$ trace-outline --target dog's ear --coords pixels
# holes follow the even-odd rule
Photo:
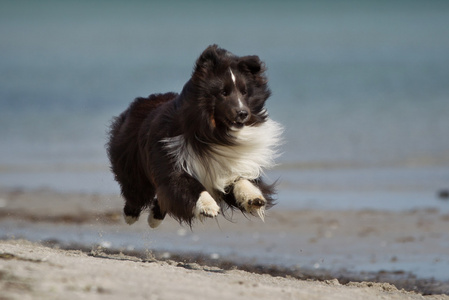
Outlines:
[[[241,57],[239,61],[238,66],[240,70],[245,72],[245,71],[255,75],[259,74],[264,72],[265,68],[264,69],[264,64],[260,61],[259,57],[255,55],[251,56],[247,56]]]
[[[219,61],[219,57],[217,51],[218,50],[219,50],[218,46],[214,44],[205,49],[198,59],[197,58],[196,65],[194,70],[194,74],[207,74],[209,70],[213,70],[218,63]]]

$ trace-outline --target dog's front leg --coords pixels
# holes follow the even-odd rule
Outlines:
[[[265,209],[267,202],[260,189],[250,181],[246,179],[240,179],[234,184],[233,191],[237,204],[247,212],[253,214],[257,214],[264,222],[265,213]]]
[[[185,172],[175,172],[160,184],[158,185],[157,192],[159,204],[162,211],[165,211],[179,221],[183,222],[191,223],[193,218],[197,218],[201,220],[207,217],[216,217],[218,214],[220,209],[213,197],[209,194],[201,183]]]
[[[203,191],[200,195],[193,210],[193,213],[195,217],[201,220],[205,217],[215,217],[218,215],[219,211],[219,207],[216,202],[213,198],[207,191]]]

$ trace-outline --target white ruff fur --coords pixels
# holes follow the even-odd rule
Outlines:
[[[225,188],[237,180],[242,178],[252,180],[260,177],[263,173],[263,169],[269,169],[275,165],[274,159],[278,156],[277,149],[281,141],[282,126],[276,122],[269,119],[258,126],[246,126],[240,130],[234,130],[230,133],[236,137],[236,145],[230,146],[223,146],[215,145],[211,146],[211,152],[205,157],[201,157],[193,151],[190,145],[186,143],[182,135],[162,140],[169,152],[176,160],[177,168],[182,169],[200,182],[211,195],[216,195],[218,190],[220,192],[225,192]]]

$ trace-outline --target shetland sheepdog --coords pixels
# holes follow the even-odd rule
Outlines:
[[[213,218],[227,209],[238,209],[245,213],[259,216],[264,219],[266,209],[274,205],[275,186],[264,182],[262,178],[264,169],[273,167],[281,139],[282,126],[269,118],[265,104],[270,95],[265,72],[265,64],[256,56],[237,56],[215,45],[210,45],[197,59],[192,75],[180,93],[153,94],[145,98],[136,98],[122,114],[113,119],[107,149],[112,171],[125,199],[124,212],[125,221],[129,224],[136,222],[143,210],[149,210],[148,224],[153,228],[157,227],[168,214],[181,223],[191,224],[196,219]]]

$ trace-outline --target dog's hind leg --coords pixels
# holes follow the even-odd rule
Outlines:
[[[161,211],[160,205],[159,204],[157,198],[155,198],[152,205],[150,209],[150,212],[148,218],[148,223],[151,228],[155,228],[159,226],[165,217],[166,216],[166,212]]]
[[[122,185],[122,193],[125,199],[125,205],[123,210],[125,222],[130,225],[134,223],[138,220],[142,210],[149,206],[154,199],[155,195],[154,187],[152,185],[148,185],[144,188],[131,187],[125,188]]]
[[[130,225],[131,225],[136,222],[139,218],[141,211],[141,209],[137,209],[127,204],[125,204],[123,211],[125,222]]]

